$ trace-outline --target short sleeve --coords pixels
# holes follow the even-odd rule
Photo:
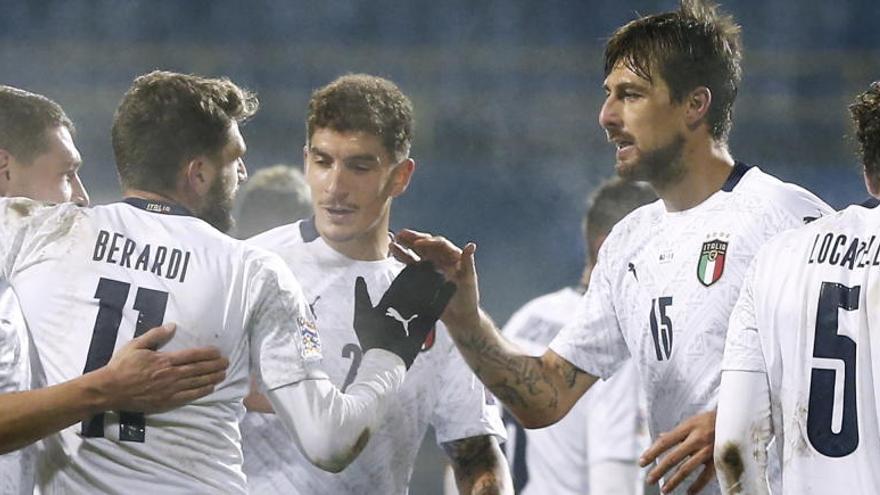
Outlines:
[[[264,252],[251,262],[249,291],[254,297],[247,328],[249,337],[252,366],[268,391],[307,379],[327,377],[319,370],[322,358],[320,338],[314,318],[306,303],[300,286],[291,272],[276,255]]]
[[[550,343],[550,348],[559,355],[578,368],[592,375],[605,379],[609,377],[631,356],[621,331],[615,308],[612,287],[607,275],[608,267],[604,261],[607,257],[600,253],[599,260],[592,273],[589,286],[580,303],[573,318]]]
[[[432,411],[431,423],[434,428],[438,445],[452,441],[478,436],[493,435],[502,440],[506,439],[506,432],[494,399],[465,363],[460,353],[455,350],[450,342],[443,347],[448,350],[444,354],[445,359],[437,360],[443,365],[436,372],[439,381],[437,398]],[[447,330],[438,322],[437,338],[448,339]]]
[[[737,301],[731,313],[722,363],[722,371],[745,371],[766,372],[766,368],[763,355],[757,326],[754,290],[756,267],[760,258],[760,254],[753,259],[747,272]]]

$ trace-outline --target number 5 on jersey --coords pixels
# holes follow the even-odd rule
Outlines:
[[[110,279],[100,278],[94,297],[99,301],[99,308],[83,373],[87,373],[105,366],[111,360],[121,322],[123,309],[128,297],[131,284]],[[135,339],[151,328],[162,325],[169,293],[145,288],[137,288],[133,309],[139,312],[134,335]],[[145,419],[143,413],[133,412],[119,412],[120,441],[145,442]],[[104,437],[104,416],[102,412],[82,422],[82,434],[86,437]]]
[[[671,318],[667,315],[667,308],[671,306],[673,302],[673,297],[661,297],[652,300],[652,306],[650,316],[650,326],[654,344],[656,355],[658,361],[669,360],[672,352],[673,338],[673,326]]]

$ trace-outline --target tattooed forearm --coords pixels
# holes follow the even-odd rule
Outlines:
[[[443,444],[443,448],[451,459],[457,485],[461,494],[477,495],[512,494],[513,490],[508,468],[495,438],[490,436],[477,436],[451,442]]]
[[[479,329],[456,329],[452,334],[465,359],[482,382],[528,427],[545,426],[561,418],[596,379],[551,352],[539,357],[527,356],[501,337],[490,320],[485,316]]]

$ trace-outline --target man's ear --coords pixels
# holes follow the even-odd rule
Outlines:
[[[193,158],[184,166],[183,173],[183,177],[187,190],[193,193],[200,198],[206,196],[214,181],[214,177],[217,173],[212,164],[207,161],[206,157],[200,155]]]
[[[712,101],[712,95],[710,89],[704,86],[700,86],[691,91],[685,98],[684,104],[686,105],[686,121],[689,128],[694,129],[706,120]]]
[[[409,158],[397,165],[393,173],[391,180],[392,181],[390,195],[393,197],[397,197],[404,193],[409,185],[415,168],[415,163],[413,159]]]

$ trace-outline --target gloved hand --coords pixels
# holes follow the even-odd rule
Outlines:
[[[385,349],[400,356],[409,370],[428,334],[439,318],[456,289],[455,284],[446,281],[430,261],[421,261],[407,266],[394,280],[377,305],[373,307],[364,279],[358,276],[355,285],[355,295],[354,328],[364,353],[373,348]]]

